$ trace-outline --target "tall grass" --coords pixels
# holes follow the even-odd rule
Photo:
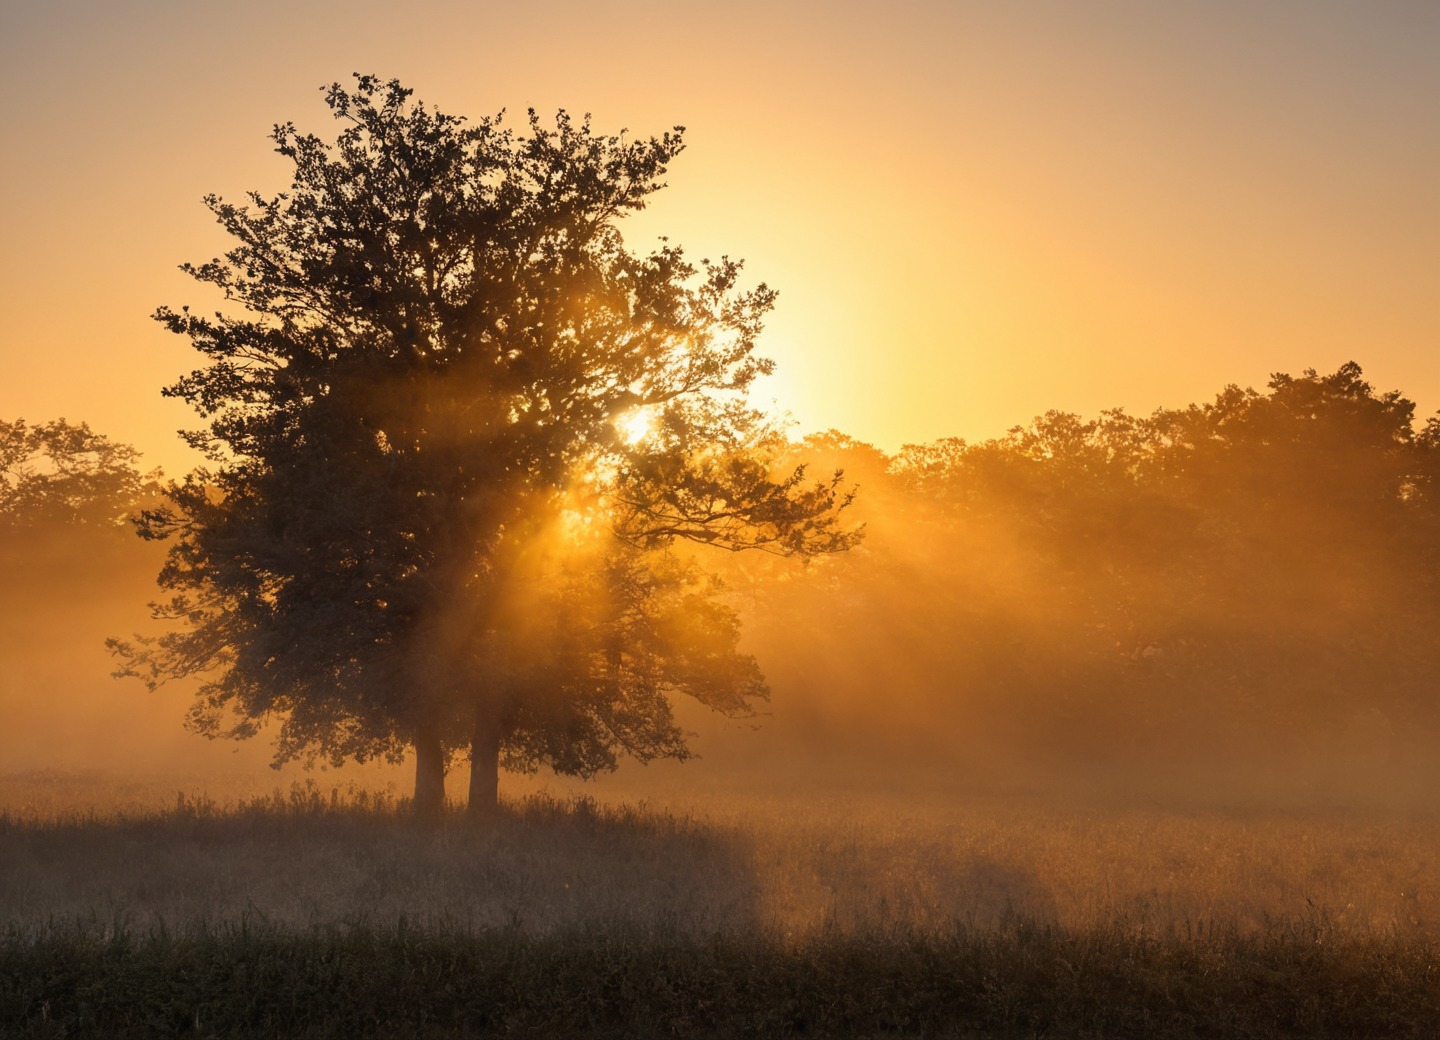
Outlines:
[[[306,1037],[515,1035],[526,1036],[835,1036],[1432,1037],[1440,1015],[1433,945],[1337,937],[1324,925],[1191,941],[1138,938],[1121,929],[1079,933],[1017,921],[997,930],[954,929],[947,934],[829,932],[786,944],[765,933],[723,933],[699,940],[662,930],[578,930],[535,937],[518,928],[486,931],[394,925],[285,929],[242,922],[173,932],[51,927],[22,939],[13,931],[0,939],[0,1018],[19,1036],[125,1035],[302,1036]]]
[[[389,796],[308,786],[224,805],[184,796],[163,810],[115,813],[0,810],[0,1035],[419,1036],[501,1035],[750,1036],[802,1035],[1347,1037],[1440,1035],[1440,930],[1435,919],[1440,832],[1426,816],[1381,819],[1297,812],[1239,815],[1055,807],[1013,799],[963,804],[851,799],[827,803],[749,800],[688,812],[538,796],[515,803],[482,828],[457,816],[422,827]]]

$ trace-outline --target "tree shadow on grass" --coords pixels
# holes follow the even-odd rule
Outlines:
[[[183,798],[164,812],[106,818],[88,814],[41,820],[0,814],[0,918],[24,929],[64,920],[112,921],[129,929],[207,927],[244,920],[285,928],[411,925],[460,930],[516,929],[536,935],[597,929],[636,929],[694,935],[754,928],[757,884],[746,851],[737,841],[690,817],[644,808],[598,806],[592,799],[533,796],[478,823],[456,813],[426,825],[416,821],[404,806],[379,795],[322,796],[313,786],[228,807]]]

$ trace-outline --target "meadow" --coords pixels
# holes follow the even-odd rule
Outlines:
[[[49,776],[0,780],[0,1018],[5,1036],[649,1036],[1264,1037],[1435,1036],[1440,1025],[1440,830],[1433,810],[1126,806],[1014,792],[940,797],[752,791],[649,804],[541,790],[514,796],[497,818],[478,826],[459,815],[421,826],[390,792],[314,782],[220,801],[138,787],[101,809]]]

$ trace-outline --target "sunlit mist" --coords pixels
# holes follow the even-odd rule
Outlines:
[[[827,4],[380,3],[108,4],[9,4],[0,16],[6,208],[0,279],[0,1034],[367,1036],[1243,1036],[1440,1036],[1440,191],[1440,4],[1428,0]]]

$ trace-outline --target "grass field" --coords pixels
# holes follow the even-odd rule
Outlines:
[[[598,803],[584,798],[530,795],[480,829],[458,816],[429,827],[413,823],[389,794],[311,785],[219,804],[194,795],[147,807],[141,790],[117,809],[82,809],[45,796],[47,777],[0,782],[0,1035],[393,1036],[535,1035],[746,1036],[1432,1037],[1440,1034],[1440,838],[1434,814],[1247,809],[1233,812],[1085,807],[1016,796],[931,801],[874,797],[721,797],[679,808]]]

